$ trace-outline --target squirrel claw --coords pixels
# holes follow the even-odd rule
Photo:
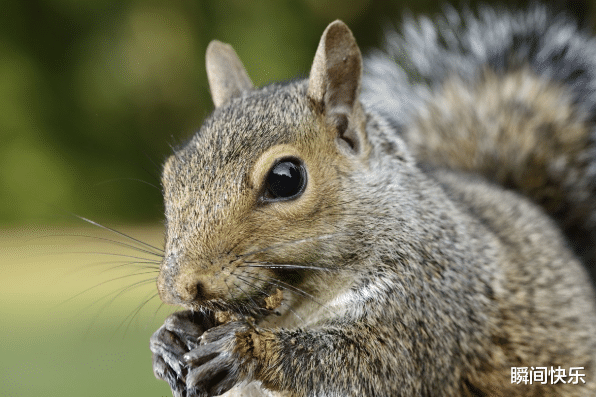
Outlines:
[[[205,332],[202,336],[199,346],[185,354],[182,359],[188,365],[188,373],[186,377],[186,385],[189,390],[194,389],[198,391],[206,392],[209,396],[219,395],[229,390],[242,380],[242,375],[246,370],[246,362],[235,352],[236,342],[236,333],[248,330],[248,325],[243,322],[235,321],[213,328]]]
[[[187,350],[184,344],[177,336],[177,335],[166,329],[164,325],[157,330],[150,338],[150,348],[153,354],[153,358],[154,372],[156,377],[164,379],[159,375],[167,373],[162,367],[168,369],[173,370],[178,377],[183,379],[184,377],[183,368],[180,361],[180,358]]]
[[[210,396],[220,395],[231,389],[237,382],[234,375],[231,362],[226,355],[220,355],[205,364],[191,370],[187,376],[187,389],[196,389],[204,391]]]
[[[155,378],[165,380],[169,384],[172,391],[174,397],[186,397],[185,394],[186,388],[184,382],[179,377],[172,369],[164,360],[161,356],[154,354],[153,357],[153,367],[154,375],[157,377]]]
[[[199,346],[199,339],[204,330],[213,326],[213,322],[208,318],[200,314],[189,311],[173,313],[166,319],[164,323],[150,338],[150,348],[153,354],[153,370],[156,378],[167,381],[171,388],[174,397],[205,396],[202,392],[188,390],[186,383],[188,369],[182,358],[185,353]]]

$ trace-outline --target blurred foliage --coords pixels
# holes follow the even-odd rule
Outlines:
[[[363,50],[381,44],[383,27],[392,21],[398,21],[406,9],[414,14],[439,12],[441,3],[428,0],[409,1],[339,0],[173,0],[169,2],[140,0],[4,0],[0,23],[0,223],[47,222],[69,219],[70,212],[101,220],[139,221],[161,219],[161,198],[159,184],[160,165],[170,152],[197,130],[212,108],[205,75],[204,52],[209,41],[215,38],[233,44],[256,85],[307,74],[321,33],[330,21],[340,17],[351,26]],[[583,17],[592,14],[592,2],[559,1]]]

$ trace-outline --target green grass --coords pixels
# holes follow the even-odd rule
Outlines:
[[[115,254],[150,256],[109,242],[91,238],[69,236],[73,234],[115,239],[123,243],[127,240],[96,229],[13,229],[0,231],[0,396],[172,396],[166,382],[156,380],[152,374],[149,338],[172,309],[164,306],[156,313],[161,301],[155,297],[130,320],[137,306],[157,291],[153,280],[137,289],[128,291],[110,300],[127,286],[139,281],[154,278],[156,273],[116,279],[136,271],[130,266],[108,269],[123,264]],[[161,231],[155,227],[143,228],[125,228],[125,232],[157,246],[161,244]],[[106,283],[78,295],[82,291],[102,282]]]

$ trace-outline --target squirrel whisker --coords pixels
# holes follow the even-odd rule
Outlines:
[[[158,272],[154,271],[151,271],[149,272],[142,272],[125,275],[106,280],[92,286],[59,303],[58,305],[62,305],[89,291],[111,282],[126,278],[131,277],[137,276],[145,274],[154,274]],[[152,278],[148,279],[154,282],[157,278]],[[104,298],[99,298],[102,299]]]
[[[243,295],[240,296],[240,300],[244,299],[248,299],[253,303],[255,308],[258,308],[259,306],[256,301],[252,298],[252,295],[247,292],[236,283],[232,283],[234,284],[232,285],[241,291]],[[236,275],[237,278],[241,277],[237,275]],[[234,299],[237,300],[239,299]]]
[[[159,257],[163,257],[163,250],[161,254],[160,254],[138,247],[134,245],[115,240],[97,236],[77,234],[53,234],[47,235],[34,237],[26,241],[30,241],[43,238],[68,237],[80,237],[109,242],[114,244],[120,246]]]
[[[88,311],[90,308],[111,295],[115,294],[112,298],[107,301],[95,314],[94,318],[89,325],[86,333],[88,333],[95,323],[103,311],[107,309],[118,297],[129,291],[140,287],[149,284],[155,283],[155,278],[149,278],[134,283],[120,290],[116,290],[101,297],[97,299],[93,302],[81,310],[75,317],[77,317],[84,312]]]
[[[155,298],[159,296],[159,293],[157,293],[152,290],[149,294],[146,295],[147,298],[143,299],[140,304],[135,307],[132,312],[128,314],[116,328],[112,336],[112,338],[123,325],[129,319],[128,323],[124,331],[124,336],[128,330],[134,319],[140,312],[142,308]]]
[[[238,267],[259,267],[273,269],[303,269],[325,271],[342,271],[345,269],[335,268],[328,268],[315,266],[301,265],[286,264],[267,262],[257,262],[245,261],[243,265],[239,265]]]
[[[336,315],[337,314],[329,309],[327,305],[318,301],[314,296],[301,289],[284,282],[276,278],[270,277],[269,276],[265,279],[252,275],[244,275],[247,277],[273,285],[296,293],[311,300],[332,315]]]
[[[100,274],[109,271],[117,269],[123,267],[131,267],[141,269],[152,269],[158,273],[159,271],[159,264],[154,262],[138,261],[127,261],[117,265],[116,265],[100,271]],[[118,261],[112,261],[110,262],[105,262],[87,265],[88,266],[99,265],[103,265],[112,263],[118,263]]]
[[[269,251],[274,249],[283,247],[292,244],[298,244],[313,241],[325,239],[335,237],[341,235],[341,233],[332,233],[328,234],[312,237],[300,239],[285,241],[281,243],[272,245],[253,251],[243,254],[239,255],[240,258],[253,255],[260,253]]]
[[[161,192],[161,188],[156,185],[141,179],[137,178],[127,178],[121,177],[123,178],[115,178],[99,182],[94,185],[97,186],[113,182],[126,180],[127,181],[134,181],[142,183],[154,188]]]
[[[118,257],[136,259],[142,261],[151,261],[154,263],[161,263],[161,261],[156,261],[158,260],[153,261],[150,259],[137,256],[130,255],[117,253],[108,252],[94,251],[69,251],[68,254],[80,254],[99,255],[114,256]],[[64,254],[64,252],[60,253],[56,253],[59,254]]]
[[[151,249],[155,251],[154,255],[163,254],[164,250],[159,248],[135,238],[117,230],[101,224],[81,216],[73,214],[77,218],[98,227],[109,231],[113,233],[126,238],[141,245]],[[159,255],[162,256],[164,255]]]

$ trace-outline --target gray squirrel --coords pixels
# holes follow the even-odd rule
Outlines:
[[[293,396],[297,397],[400,396],[596,396],[596,299],[586,268],[595,265],[596,248],[596,40],[579,30],[574,22],[537,5],[522,14],[482,8],[477,14],[446,10],[442,17],[406,21],[401,33],[389,31],[386,50],[374,52],[364,60],[349,28],[336,20],[323,32],[308,78],[255,89],[231,46],[215,41],[208,46],[206,58],[208,78],[215,109],[199,131],[165,162],[162,178],[166,221],[165,252],[156,286],[163,302],[187,309],[171,315],[150,339],[155,376],[170,383],[174,396]]]

